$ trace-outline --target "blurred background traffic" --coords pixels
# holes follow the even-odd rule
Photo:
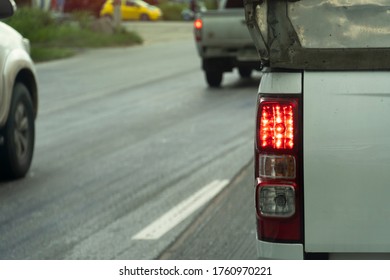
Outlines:
[[[79,52],[79,49],[114,46],[130,46],[144,43],[142,34],[134,30],[115,24],[114,9],[115,0],[19,0],[15,0],[18,8],[14,16],[4,21],[9,25],[13,27],[31,42],[31,54],[33,61],[38,62],[69,57]],[[163,21],[170,22],[191,21],[197,11],[203,11],[216,8],[219,0],[194,1],[190,0],[121,0],[121,15],[120,20],[125,22],[138,21],[148,22]]]

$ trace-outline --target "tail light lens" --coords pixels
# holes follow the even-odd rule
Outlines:
[[[202,19],[198,18],[196,20],[195,18],[194,24],[194,28],[195,40],[197,41],[201,41],[202,37],[202,32],[203,24]]]
[[[295,190],[293,186],[283,185],[265,185],[258,190],[260,191],[259,198],[259,209],[262,216],[267,217],[285,217],[287,218],[293,216],[295,213]]]
[[[256,196],[256,205],[258,229],[258,237],[260,240],[284,242],[301,242],[302,238],[302,170],[301,166],[302,152],[302,139],[300,129],[300,101],[299,97],[292,96],[288,97],[284,96],[280,98],[273,98],[261,97],[258,104],[255,158]]]
[[[277,155],[259,154],[259,174],[261,178],[280,179],[294,179],[296,176],[296,166],[295,157],[291,155]]]
[[[259,131],[260,135],[259,139],[261,148],[273,148],[278,150],[285,149],[293,150],[294,144],[294,107],[295,107],[293,103],[282,103],[274,101],[265,101],[260,104],[261,115],[260,116],[260,129]]]
[[[203,24],[201,19],[197,19],[194,21],[194,25],[195,29],[202,29]]]

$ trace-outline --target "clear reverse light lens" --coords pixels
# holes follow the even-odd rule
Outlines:
[[[291,186],[265,186],[260,188],[259,195],[259,211],[261,215],[268,217],[280,217],[285,218],[293,216],[295,212],[295,189]]]
[[[260,155],[259,160],[259,171],[260,177],[264,178],[277,179],[294,179],[296,176],[296,164],[294,156],[288,155]]]

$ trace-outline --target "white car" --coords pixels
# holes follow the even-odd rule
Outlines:
[[[35,120],[37,115],[38,105],[38,90],[36,74],[33,62],[29,54],[30,48],[30,44],[28,40],[24,38],[15,30],[4,23],[0,22],[0,34],[1,38],[0,45],[0,69],[1,69],[0,82],[0,173],[3,178],[10,179],[15,179],[23,177],[27,174],[31,164],[33,156],[35,136]],[[0,18],[10,17],[17,8],[13,0],[0,0]]]

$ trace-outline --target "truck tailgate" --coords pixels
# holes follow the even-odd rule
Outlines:
[[[253,42],[245,22],[245,17],[243,9],[231,9],[224,11],[223,10],[217,11],[212,11],[206,12],[201,16],[204,22],[203,33],[203,46],[211,47],[216,46],[221,47],[219,46],[233,47],[237,46],[242,47],[246,42],[248,46],[253,46]]]
[[[303,90],[304,106],[304,212],[305,252],[347,252],[351,253],[364,252],[390,252],[390,209],[389,205],[390,189],[390,72],[347,72],[304,72]]]

